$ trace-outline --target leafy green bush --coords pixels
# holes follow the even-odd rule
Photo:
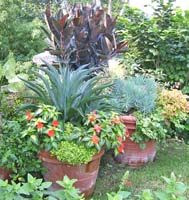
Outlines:
[[[152,17],[146,17],[143,12],[137,9],[127,6],[125,8],[124,16],[120,18],[120,22],[119,26],[123,31],[125,36],[129,42],[130,49],[131,53],[134,52],[138,52],[134,55],[135,57],[135,62],[141,67],[147,69],[161,69],[166,74],[165,81],[169,82],[169,86],[178,86],[188,93],[188,87],[189,83],[188,76],[188,66],[189,62],[188,55],[188,45],[189,37],[188,39],[189,26],[187,16],[182,14],[182,10],[174,8],[172,0],[167,1],[163,0],[164,1],[155,0],[154,13]],[[134,51],[136,47],[137,51]]]
[[[17,116],[17,121],[5,121],[3,120],[2,124],[0,126],[1,137],[0,138],[0,166],[6,169],[11,169],[13,178],[16,179],[19,177],[23,177],[29,172],[33,173],[38,172],[40,172],[42,169],[40,160],[36,158],[36,154],[38,153],[38,149],[33,145],[29,144],[26,139],[22,138],[20,134],[24,128],[24,124],[22,122],[22,118],[21,118]]]
[[[37,19],[32,19],[28,17],[27,9],[25,9],[28,4],[26,4],[21,0],[1,0],[0,5],[0,60],[2,60],[6,58],[10,50],[11,51],[12,51],[17,58],[19,55],[19,60],[22,60],[26,55],[29,58],[38,52],[41,52],[44,46],[43,37],[43,35],[41,31],[40,32],[40,27],[42,23],[36,18]]]
[[[58,160],[59,160],[72,165],[77,165],[86,164],[90,161],[92,160],[93,155],[97,152],[95,148],[88,148],[83,144],[76,144],[75,142],[63,141],[58,145],[58,149],[54,150],[51,151],[52,155],[56,156]]]
[[[131,140],[135,140],[134,141],[141,144],[142,147],[143,143],[143,142],[151,140],[160,141],[166,138],[167,129],[166,128],[164,122],[164,118],[163,118],[161,109],[156,108],[153,112],[146,114],[139,112],[134,113],[134,117],[135,116],[137,120],[136,125],[136,129],[134,133],[132,134],[131,139]]]
[[[174,89],[175,90],[164,90],[159,94],[158,101],[158,105],[162,108],[163,112],[163,116],[164,116],[168,131],[169,135],[173,137],[174,136],[175,136],[180,139],[184,139],[186,141],[184,142],[189,142],[189,103],[186,98],[186,95],[183,94],[182,91]]]

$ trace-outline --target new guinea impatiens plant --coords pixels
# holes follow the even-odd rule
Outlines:
[[[89,66],[98,66],[105,62],[116,54],[122,51],[123,48],[127,46],[127,42],[123,41],[118,43],[116,35],[114,28],[116,23],[116,18],[113,19],[107,14],[106,9],[101,8],[95,5],[89,6],[90,5],[84,6],[80,4],[76,4],[71,8],[67,7],[65,10],[61,9],[57,12],[56,16],[52,16],[51,9],[49,6],[46,8],[45,15],[45,20],[49,30],[50,34],[44,29],[48,36],[49,42],[51,48],[50,53],[58,56],[63,61],[69,59],[69,65],[72,69],[76,69],[84,64],[89,64]]]
[[[125,127],[120,120],[118,114],[114,113],[96,112],[95,111],[83,117],[83,121],[80,123],[76,121],[73,125],[71,122],[64,123],[60,113],[56,111],[56,107],[48,105],[39,105],[37,110],[33,112],[26,112],[27,128],[22,133],[22,137],[27,138],[29,144],[33,143],[34,147],[38,149],[38,156],[42,161],[43,166],[47,169],[43,176],[46,181],[52,181],[53,183],[51,187],[52,190],[59,189],[59,185],[55,182],[60,179],[65,175],[78,179],[78,180],[75,184],[81,191],[87,197],[91,196],[93,192],[99,168],[100,160],[106,149],[112,149],[116,154],[123,151],[124,147],[122,142],[125,138]]]
[[[117,113],[106,113],[102,111],[94,111],[87,115],[83,117],[83,122],[79,124],[76,122],[75,124],[68,122],[63,125],[63,121],[60,113],[56,111],[56,107],[51,106],[42,104],[43,105],[39,105],[37,110],[33,112],[29,111],[26,112],[26,120],[27,124],[25,130],[22,131],[22,138],[28,138],[28,140],[37,146],[39,150],[44,149],[48,151],[52,151],[52,154],[58,158],[59,160],[69,162],[69,158],[70,160],[73,155],[73,158],[70,162],[70,164],[83,164],[90,161],[90,159],[97,151],[101,151],[103,148],[112,149],[117,153],[123,152],[124,147],[121,141],[125,140],[125,125],[121,121]],[[76,148],[80,149],[80,152],[77,152]],[[65,153],[66,148],[69,151]],[[77,156],[80,154],[80,157]]]

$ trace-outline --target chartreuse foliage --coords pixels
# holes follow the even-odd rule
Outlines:
[[[73,165],[77,165],[86,164],[90,161],[91,161],[93,156],[97,151],[93,146],[93,148],[89,148],[87,147],[83,144],[76,144],[75,142],[63,141],[58,145],[58,149],[53,150],[51,151],[52,155],[56,156],[57,159],[66,163]]]
[[[175,136],[185,140],[187,143],[189,140],[189,103],[187,100],[187,96],[182,93],[183,92],[175,89],[173,90],[163,90],[160,94],[158,98],[158,105],[162,108],[163,112],[163,115],[165,119],[168,130],[168,132],[171,136]]]
[[[86,66],[83,66],[72,72],[67,66],[60,66],[58,70],[54,67],[46,63],[48,68],[40,68],[40,71],[44,72],[44,74],[36,73],[37,79],[33,81],[24,80],[26,86],[30,89],[36,94],[36,98],[40,100],[42,103],[52,105],[56,107],[57,111],[61,112],[62,116],[64,122],[68,121],[70,122],[77,121],[77,122],[81,121],[85,113],[89,113],[95,109],[104,110],[111,109],[106,100],[109,96],[103,94],[104,89],[108,88],[112,83],[106,81],[102,82],[105,79],[101,76],[95,76],[91,77],[95,70],[94,68],[90,69],[86,69]],[[101,82],[99,85],[99,80]]]

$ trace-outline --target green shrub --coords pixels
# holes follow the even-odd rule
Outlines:
[[[19,60],[23,60],[23,57],[28,56],[28,58],[30,58],[37,52],[41,52],[45,45],[43,41],[43,35],[41,31],[40,32],[40,27],[42,23],[36,18],[37,19],[32,19],[28,17],[27,10],[26,8],[28,4],[26,4],[21,0],[1,0],[0,5],[0,60],[2,60],[6,58],[10,50],[14,53],[16,57],[19,56]]]
[[[188,36],[189,30],[189,26],[187,16],[187,12],[184,16],[182,10],[173,7],[173,1],[171,0],[167,1],[163,0],[164,1],[155,0],[154,13],[152,17],[145,17],[143,12],[137,9],[127,6],[125,8],[124,16],[120,18],[120,22],[119,27],[123,30],[125,38],[129,41],[129,45],[131,53],[135,52],[135,62],[141,67],[145,69],[161,69],[166,74],[165,79],[166,82],[169,82],[169,86],[176,86],[182,88],[185,92],[189,92],[188,67],[189,63],[188,54],[188,44],[189,40]]]
[[[3,120],[2,124],[0,124],[0,133],[2,134],[0,138],[0,166],[6,169],[11,169],[12,171],[12,176],[15,180],[19,177],[24,177],[27,173],[40,172],[42,171],[41,161],[35,157],[37,156],[38,150],[34,145],[30,145],[27,141],[27,139],[24,139],[20,134],[24,128],[24,124],[22,122],[22,118],[18,116],[17,117],[17,121],[7,121]]]
[[[86,164],[90,161],[91,161],[93,156],[96,152],[96,149],[94,148],[88,148],[83,144],[76,144],[75,142],[63,141],[58,145],[58,149],[54,150],[51,151],[52,155],[56,156],[58,160],[62,161],[69,164],[74,165]]]

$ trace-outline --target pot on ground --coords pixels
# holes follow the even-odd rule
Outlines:
[[[4,180],[8,179],[6,180],[10,180],[10,175],[12,171],[13,170],[7,170],[3,168],[0,168],[0,179]]]
[[[136,129],[136,118],[130,115],[128,116],[121,116],[121,122],[125,124],[126,128],[127,132],[126,130],[127,137],[125,141],[123,142],[124,144],[124,153],[121,153],[117,155],[116,160],[121,163],[125,164],[131,167],[138,167],[143,165],[149,162],[154,160],[156,153],[156,142],[151,140],[143,143],[145,147],[146,148],[141,148],[139,144],[131,140],[130,138]]]
[[[63,178],[66,174],[70,179],[77,179],[76,184],[75,182],[74,186],[79,189],[82,194],[84,194],[85,198],[87,198],[91,196],[94,190],[99,169],[100,162],[101,158],[104,153],[104,149],[103,149],[98,153],[96,153],[93,157],[93,158],[89,163],[80,165],[72,165],[65,163],[62,162],[58,160],[48,152],[44,150],[43,150],[39,153],[39,157],[42,161],[43,165],[47,170],[47,171],[44,175],[44,177],[45,181],[49,181],[52,182],[52,186],[51,186],[50,190],[56,190],[61,189],[61,185],[60,187],[56,182],[58,180],[63,180]]]

